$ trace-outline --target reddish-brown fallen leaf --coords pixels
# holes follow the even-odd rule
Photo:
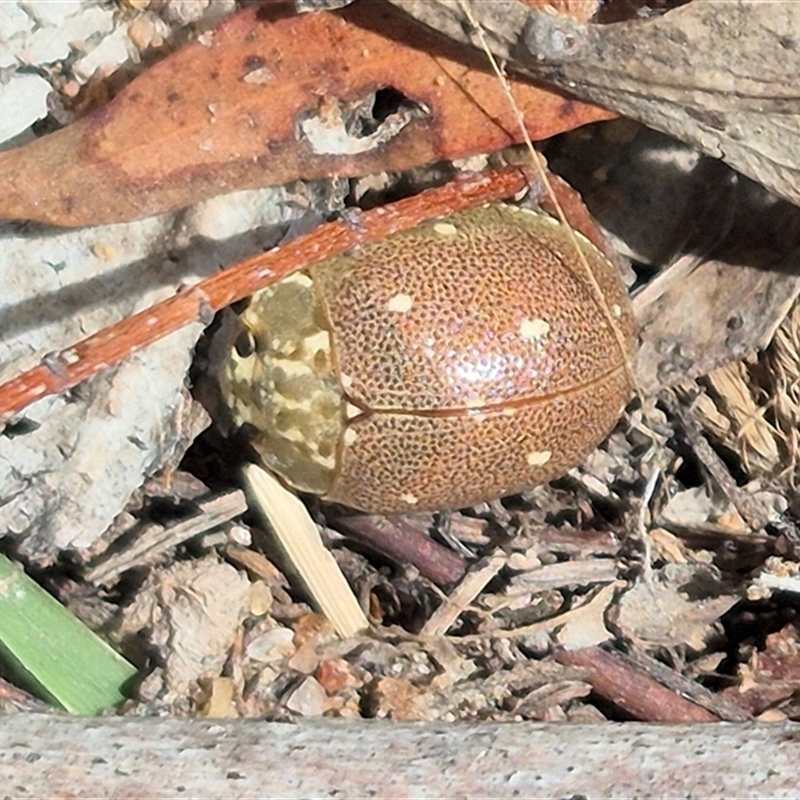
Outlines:
[[[121,222],[175,209],[221,192],[308,179],[401,170],[432,161],[494,151],[519,140],[518,125],[494,75],[487,70],[484,59],[430,33],[383,3],[359,2],[336,13],[321,12],[296,16],[285,2],[274,2],[245,10],[137,78],[106,107],[62,130],[0,155],[0,217],[29,219],[65,226]],[[533,139],[543,139],[587,122],[612,116],[608,112],[538,88],[521,79],[514,81],[514,94]],[[411,101],[397,113],[376,122],[373,134],[348,132],[343,125],[353,109],[371,101],[376,91],[391,89]]]

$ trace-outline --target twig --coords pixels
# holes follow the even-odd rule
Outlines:
[[[655,492],[656,486],[661,474],[661,469],[654,465],[648,478],[643,495],[640,501],[637,517],[637,530],[643,545],[644,551],[643,577],[647,584],[651,586],[653,577],[652,568],[652,542],[647,522],[649,508]]]
[[[282,486],[271,474],[254,464],[243,467],[243,477],[254,507],[267,521],[273,534],[319,610],[326,615],[340,636],[347,638],[366,630],[369,624],[354,594],[333,557],[323,544],[317,528],[304,505],[295,494]]]
[[[719,693],[715,693],[693,680],[687,678],[675,670],[645,654],[635,651],[624,653],[615,653],[616,657],[638,669],[648,673],[661,684],[709,711],[722,720],[728,722],[745,722],[751,720],[751,715],[741,707],[732,702],[726,700]]]
[[[589,681],[597,693],[639,721],[682,723],[687,722],[712,722],[719,721],[718,717],[667,688],[645,672],[635,668],[614,654],[608,652],[597,646],[574,651],[560,650],[555,653],[556,660],[561,664],[581,668],[587,672]]]
[[[400,516],[377,516],[361,514],[338,517],[332,521],[335,526],[398,564],[411,564],[419,570],[420,574],[439,586],[449,586],[461,580],[466,570],[467,562],[462,556],[442,546],[423,533],[417,530]]]
[[[155,526],[138,537],[134,544],[123,552],[113,554],[88,569],[84,576],[89,583],[107,583],[124,571],[144,562],[186,540],[212,529],[242,514],[248,509],[243,492],[239,490],[232,490],[209,500],[199,503],[199,510],[189,518],[168,527]]]
[[[420,632],[420,638],[438,638],[445,634],[456,621],[460,615],[486,586],[499,572],[507,562],[507,556],[493,556],[484,564],[468,574],[461,583],[450,595],[447,599],[430,617]]]
[[[299,270],[347,250],[413,227],[425,221],[487,202],[509,197],[528,185],[532,176],[520,166],[507,168],[459,180],[389,205],[359,214],[354,223],[341,221],[329,223],[287,244],[246,260],[202,281],[180,293],[87,338],[70,348],[44,356],[41,364],[0,386],[0,425],[32,403],[49,395],[61,393],[196,320],[209,321],[210,315]]]

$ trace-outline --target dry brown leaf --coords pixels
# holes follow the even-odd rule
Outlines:
[[[495,55],[517,69],[677,138],[723,161],[792,203],[800,204],[800,166],[797,144],[800,133],[800,105],[797,101],[796,78],[800,64],[800,16],[797,3],[754,0],[706,0],[686,3],[662,15],[605,25],[586,25],[542,10],[528,9],[514,0],[390,0],[394,5],[457,41],[480,46],[485,39]],[[468,13],[485,32],[481,38],[467,22]]]
[[[663,388],[707,373],[732,359],[741,358],[769,342],[800,291],[800,278],[791,270],[798,253],[781,255],[762,249],[754,250],[741,246],[725,252],[699,266],[690,258],[681,259],[662,273],[634,297],[634,311],[639,325],[641,345],[637,365],[638,386],[646,394],[655,394]]]
[[[740,665],[738,673],[741,685],[724,690],[723,695],[754,714],[759,714],[769,707],[784,703],[791,698],[797,698],[800,687],[800,636],[793,625],[788,625],[781,630],[767,636],[764,649],[754,651],[746,664]]]
[[[710,567],[687,564],[670,564],[654,573],[652,581],[641,580],[629,591],[620,598],[616,611],[616,626],[621,633],[644,650],[662,647],[687,647],[696,652],[702,651],[716,621],[737,602],[737,597],[725,592],[718,574]]]
[[[520,140],[519,125],[493,74],[487,70],[485,58],[431,33],[391,8],[378,3],[359,3],[340,11],[295,16],[287,3],[277,2],[244,10],[137,78],[106,107],[63,130],[0,155],[0,178],[5,190],[0,201],[0,217],[29,219],[66,226],[107,223],[140,218],[178,208],[220,192],[287,182],[406,169],[424,163],[494,151]],[[610,117],[609,113],[536,87],[525,78],[514,80],[514,95],[533,139],[542,139],[590,121]],[[374,107],[376,93],[389,104],[387,116]],[[360,122],[367,128],[350,129]]]

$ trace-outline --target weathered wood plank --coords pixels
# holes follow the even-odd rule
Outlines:
[[[661,726],[634,724],[579,725],[402,723],[328,720],[291,725],[251,721],[210,722],[159,718],[76,718],[21,713],[0,720],[0,794],[4,797],[94,798],[255,797],[307,798],[354,797],[406,798],[463,797],[683,797],[796,798],[800,772],[800,725],[727,725]]]

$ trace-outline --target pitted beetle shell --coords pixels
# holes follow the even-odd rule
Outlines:
[[[575,235],[629,349],[625,354],[576,254],[572,237],[551,217],[510,206],[488,205],[428,223],[315,266],[257,294],[240,319],[250,346],[231,353],[221,381],[235,423],[253,426],[253,444],[266,464],[296,488],[370,512],[455,508],[513,493],[564,474],[596,446],[615,424],[631,393],[625,362],[634,358],[634,325],[628,298],[615,268],[583,236]]]

